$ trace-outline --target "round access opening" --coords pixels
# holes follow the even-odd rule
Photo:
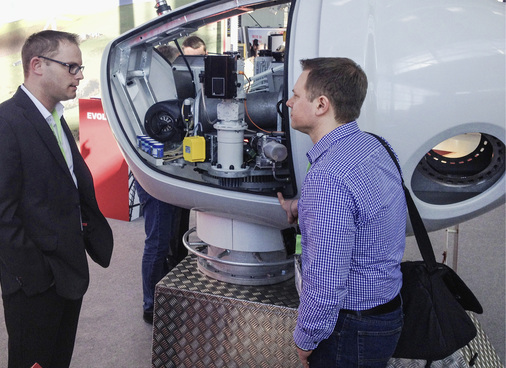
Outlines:
[[[440,143],[424,155],[418,164],[412,178],[411,186],[414,194],[420,199],[431,204],[451,204],[466,200],[482,193],[488,189],[504,175],[505,167],[505,147],[502,141],[490,135],[481,133],[468,133],[455,136]]]

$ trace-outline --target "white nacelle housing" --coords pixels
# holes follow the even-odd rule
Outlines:
[[[300,73],[299,59],[336,56],[351,58],[361,65],[369,79],[369,90],[358,122],[361,129],[386,137],[398,154],[406,184],[413,194],[418,208],[429,231],[453,225],[479,215],[503,203],[505,196],[505,33],[505,4],[493,0],[363,1],[337,1],[299,0],[295,1],[219,0],[197,2],[174,10],[122,35],[106,47],[102,63],[103,104],[113,132],[135,177],[148,192],[161,200],[197,211],[198,236],[210,247],[201,257],[202,270],[211,276],[238,283],[261,284],[281,281],[292,275],[291,253],[293,234],[276,196],[279,191],[289,198],[298,197],[307,167],[306,153],[312,144],[307,136],[291,129],[288,109],[285,104]],[[266,7],[277,10],[290,5],[284,51],[265,53],[255,59],[254,75],[246,76],[245,63],[237,53],[201,56],[180,56],[170,63],[156,50],[160,44],[178,46],[178,40],[194,32],[200,27]],[[153,157],[150,151],[153,139],[164,146],[164,157]]]

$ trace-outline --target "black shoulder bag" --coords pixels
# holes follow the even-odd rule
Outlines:
[[[483,312],[482,306],[472,292],[454,270],[444,264],[436,262],[432,246],[424,224],[409,191],[402,181],[408,208],[410,220],[423,261],[409,261],[400,263],[403,276],[403,285],[401,291],[403,303],[404,323],[399,341],[393,356],[397,358],[418,359],[432,361],[444,359],[469,343],[477,335],[477,330],[471,319],[465,310],[473,311],[479,314]],[[395,156],[386,142],[381,138],[372,134],[383,144],[401,173],[399,165]]]

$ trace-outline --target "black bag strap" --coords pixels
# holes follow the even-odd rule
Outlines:
[[[437,265],[432,245],[424,224],[410,193],[409,189],[405,185],[400,166],[392,150],[386,141],[382,138],[374,134],[369,132],[373,136],[384,146],[398,169],[401,177],[403,190],[405,194],[410,220],[421,255],[430,272],[437,268]]]

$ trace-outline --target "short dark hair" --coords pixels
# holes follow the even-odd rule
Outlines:
[[[175,47],[170,45],[162,45],[157,48],[157,50],[165,59],[171,63],[175,62],[174,61],[180,54],[179,50]]]
[[[366,74],[359,65],[352,60],[347,58],[322,57],[322,58],[307,59],[301,60],[302,70],[309,71],[306,82],[305,89],[308,93],[309,100],[312,101],[319,96],[324,95],[329,99],[335,113],[335,120],[341,123],[347,123],[355,120],[359,117],[361,108],[366,96],[368,84]]]
[[[206,46],[205,42],[199,37],[194,35],[186,38],[183,42],[183,47],[190,47],[194,49],[198,49],[203,46],[204,47],[204,51],[206,51]]]
[[[57,52],[61,42],[68,42],[79,46],[79,36],[76,34],[66,32],[50,30],[45,30],[33,34],[28,37],[23,46],[21,51],[23,67],[25,78],[28,74],[30,61],[33,57],[42,56],[52,57]]]

